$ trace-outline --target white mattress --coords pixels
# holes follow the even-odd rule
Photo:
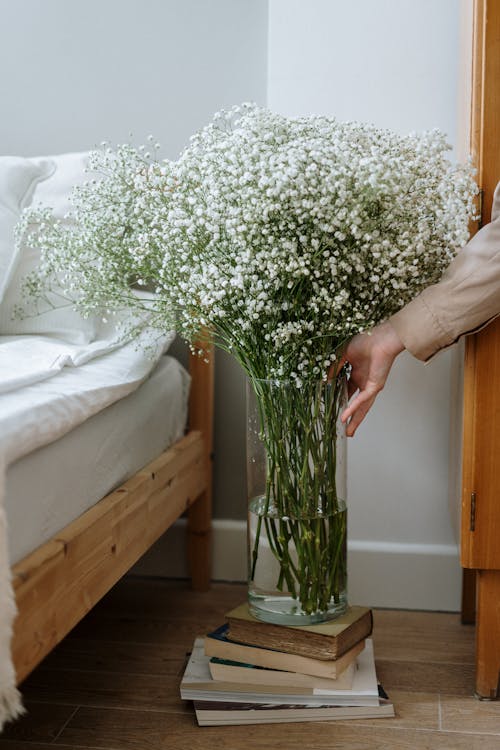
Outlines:
[[[186,423],[189,377],[178,361],[169,356],[163,356],[151,375],[136,391],[89,418],[59,439],[32,452],[10,465],[7,471],[5,504],[9,531],[9,557],[12,564],[49,539],[57,532],[155,457],[169,445],[183,435]]]

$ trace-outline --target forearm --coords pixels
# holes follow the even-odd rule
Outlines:
[[[427,288],[414,300],[393,316],[389,320],[407,349],[418,359],[427,360],[440,350],[452,344],[462,335],[473,332],[500,314],[500,217],[480,230],[451,263],[440,282]]]

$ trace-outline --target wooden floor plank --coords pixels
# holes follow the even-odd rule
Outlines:
[[[462,732],[480,732],[498,735],[497,743],[500,748],[500,701],[483,701],[475,700],[465,702],[454,697],[446,696],[441,696],[441,706],[442,728],[446,730],[451,729]]]
[[[396,717],[384,719],[369,719],[356,721],[357,725],[366,727],[371,726],[378,728],[401,729],[421,729],[438,730],[440,725],[439,706],[439,696],[434,694],[391,690],[391,699],[396,707]]]
[[[182,739],[185,748],[191,747],[191,737],[199,729],[191,711],[180,714],[158,713],[147,711],[88,708],[82,708],[75,717],[75,721],[70,723],[58,740],[63,744],[76,745],[87,743],[91,746],[112,747],[121,750],[164,750],[179,747],[178,742]],[[205,750],[212,745],[207,744]]]
[[[135,617],[119,618],[101,618],[97,617],[87,618],[74,629],[72,636],[89,640],[104,640],[119,643],[145,643],[163,645],[169,644],[176,647],[181,651],[188,644],[192,644],[194,638],[206,629],[215,628],[224,621],[219,617],[213,620],[207,619],[200,622],[185,622],[181,624],[169,622],[164,619],[160,620],[144,618],[139,614]]]
[[[153,615],[155,619],[165,619],[171,622],[179,622],[199,618],[201,613],[203,618],[210,617],[218,619],[226,612],[245,601],[247,593],[246,584],[233,584],[219,583],[207,592],[193,592],[186,589],[186,580],[169,580],[167,590],[165,579],[130,576],[127,580],[127,586],[116,585],[106,596],[95,611],[99,617],[136,617],[139,611],[144,618]]]
[[[52,700],[52,696],[46,696],[50,698],[48,703],[34,703],[26,699],[25,706],[28,713],[16,721],[6,725],[1,737],[3,749],[3,741],[10,739],[25,743],[40,742],[51,742],[55,740],[77,709],[77,704],[58,704]]]
[[[106,708],[142,708],[152,711],[175,712],[183,712],[190,709],[179,697],[179,686],[183,662],[179,661],[176,673],[172,675],[154,675],[132,674],[118,676],[113,672],[97,672],[78,670],[55,670],[37,669],[26,682],[22,689],[24,695],[30,702],[47,700],[47,696],[56,703],[61,705],[65,704]]]
[[[168,581],[168,586],[164,579],[136,579],[130,576],[126,585],[118,585],[68,634],[68,639],[78,638],[90,640],[178,645],[183,642],[192,644],[196,635],[217,627],[224,622],[224,614],[245,600],[246,587],[241,584],[219,584],[208,592],[196,592],[189,590],[185,581]]]
[[[468,625],[462,625],[458,614],[396,610],[374,610],[374,631],[377,649],[376,655],[380,660],[389,659],[393,661],[412,661],[453,663],[461,665],[474,663],[474,628]]]
[[[98,639],[90,640],[74,638],[66,638],[44,661],[43,669],[52,670],[83,670],[111,672],[118,674],[127,674],[131,673],[157,675],[177,675],[180,665],[184,661],[178,645],[174,643],[153,643],[117,642]]]
[[[469,697],[474,694],[474,666],[470,664],[451,664],[429,661],[403,661],[377,658],[376,662],[378,678],[384,687],[389,690],[419,691],[437,693],[444,693]],[[375,637],[375,648],[377,654],[377,642]]]

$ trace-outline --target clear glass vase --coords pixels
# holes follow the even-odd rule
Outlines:
[[[247,477],[249,504],[248,535],[249,606],[253,615],[264,621],[288,625],[304,625],[334,618],[344,612],[347,605],[346,435],[339,416],[347,403],[346,376],[343,372],[332,382],[305,382],[299,387],[291,381],[249,380],[247,386]]]

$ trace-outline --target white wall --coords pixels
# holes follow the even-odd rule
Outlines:
[[[403,132],[440,127],[454,145],[457,133],[460,1],[456,0],[350,0],[269,0],[268,107],[287,115],[327,114],[343,119],[359,119]],[[366,421],[349,445],[349,517],[351,596],[381,606],[420,606],[428,608],[458,609],[459,603],[460,570],[448,507],[450,424],[450,386],[451,354],[447,351],[425,366],[405,354],[396,364],[385,389]]]
[[[204,125],[216,110],[248,98],[264,103],[266,82],[267,0],[73,0],[0,0],[0,107],[0,147],[2,152],[23,154],[54,153],[92,147],[106,139],[122,143],[132,131],[135,143],[142,143],[151,132],[164,146],[165,155],[174,157],[194,131]]]
[[[268,104],[271,108],[289,115],[320,113],[335,116],[342,120],[361,119],[404,132],[438,126],[448,133],[453,142],[456,131],[457,82],[460,0],[359,0],[269,0]]]

